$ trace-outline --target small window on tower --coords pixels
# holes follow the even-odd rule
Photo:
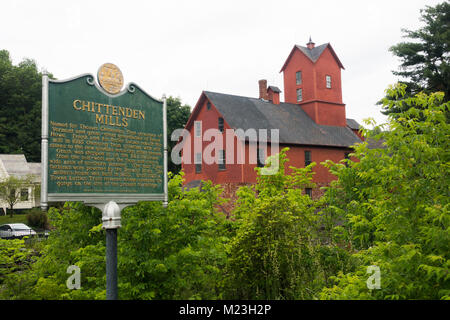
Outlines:
[[[300,88],[298,89],[297,90],[297,102],[299,102],[303,100],[302,93],[302,89]]]
[[[211,108],[211,103],[209,102],[207,102],[207,110],[210,110]]]
[[[296,72],[296,83],[297,85],[301,85],[302,83],[302,73],[303,72],[300,71]]]
[[[331,76],[327,75],[326,78],[326,88],[331,88]]]

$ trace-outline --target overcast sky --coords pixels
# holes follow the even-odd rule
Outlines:
[[[2,0],[0,4],[0,49],[8,50],[15,65],[25,58],[35,59],[41,69],[46,69],[60,80],[84,73],[96,74],[99,67],[106,62],[114,63],[122,70],[125,83],[134,82],[158,99],[164,94],[181,97],[182,102],[194,107],[203,90],[254,97],[258,97],[258,79],[267,79],[269,85],[275,85],[284,91],[280,70],[295,43],[305,46],[310,36],[317,45],[330,42],[345,68],[342,72],[343,101],[346,105],[347,117],[360,121],[371,116],[381,123],[385,119],[375,104],[383,95],[385,88],[397,80],[390,71],[397,69],[399,62],[387,49],[402,40],[401,28],[416,29],[422,25],[419,19],[421,9],[427,5],[434,6],[444,0],[367,0],[255,1],[235,0],[210,1],[136,1],[100,1],[96,0],[58,1],[42,0],[38,1]]]

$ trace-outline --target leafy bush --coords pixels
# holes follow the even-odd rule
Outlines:
[[[27,210],[26,216],[27,224],[31,227],[42,229],[48,229],[49,227],[47,213],[44,211],[38,208],[32,208],[34,209]]]
[[[243,187],[238,192],[238,203],[233,213],[236,218],[236,235],[232,238],[227,268],[226,290],[227,298],[236,299],[310,299],[316,297],[325,283],[325,277],[337,274],[347,262],[339,263],[341,259],[337,253],[329,250],[319,242],[322,216],[315,214],[317,203],[304,193],[304,188],[314,187],[312,179],[314,163],[305,168],[291,168],[293,172],[289,175],[285,174],[286,153],[288,149],[284,148],[279,156],[279,171],[272,175],[263,175],[258,167],[258,181],[255,188]],[[269,158],[267,166],[276,159],[277,156]]]
[[[226,220],[223,214],[216,212],[215,207],[220,201],[220,188],[209,183],[203,185],[201,193],[197,188],[189,191],[182,191],[182,177],[179,175],[172,178],[169,183],[170,202],[168,208],[163,208],[161,202],[141,202],[122,211],[122,225],[118,233],[118,283],[120,299],[216,299],[220,296],[222,280],[222,270],[226,263],[227,226],[230,222]],[[67,202],[63,209],[51,208],[48,214],[52,225],[55,229],[50,235],[37,261],[27,270],[20,274],[7,274],[7,282],[0,296],[21,299],[105,299],[105,233],[101,226],[101,213],[98,209],[84,206],[80,203]],[[81,290],[68,290],[65,283],[69,276],[66,271],[70,265],[77,265],[81,272]]]
[[[344,218],[345,223],[340,228],[339,233],[343,239],[347,239],[349,247],[356,251],[353,256],[359,262],[356,271],[341,275],[336,278],[333,286],[322,291],[321,298],[328,299],[440,299],[450,298],[450,232],[449,195],[450,126],[446,118],[450,103],[443,103],[443,93],[438,93],[430,95],[420,94],[412,98],[404,98],[405,86],[398,86],[387,90],[388,98],[384,99],[385,108],[395,108],[401,105],[411,106],[409,110],[390,118],[388,131],[377,130],[375,134],[365,129],[365,135],[370,139],[385,141],[385,148],[369,149],[366,142],[357,146],[354,155],[360,161],[351,163],[349,167],[328,162],[331,171],[338,176],[338,180],[327,190],[326,197],[329,204],[328,210]],[[366,285],[367,269],[371,264],[380,267],[381,289],[369,290]],[[421,105],[421,110],[412,107]]]

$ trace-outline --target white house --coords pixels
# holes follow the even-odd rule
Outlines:
[[[16,190],[16,194],[20,193],[20,200],[14,205],[14,209],[27,209],[39,206],[40,204],[40,197],[35,195],[34,189],[40,184],[41,174],[41,163],[32,163],[28,162],[23,154],[0,154],[0,180],[4,180],[11,176],[14,176],[18,178],[24,178],[30,175],[33,177],[33,184],[29,186],[21,188],[20,190]],[[0,199],[0,208],[2,208],[6,214],[6,209],[8,205],[4,200]]]

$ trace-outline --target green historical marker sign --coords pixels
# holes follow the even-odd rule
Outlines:
[[[99,69],[98,76],[101,87],[96,83],[92,75],[86,74],[64,81],[50,80],[44,75],[43,84],[43,140],[42,200],[43,206],[52,201],[82,201],[88,204],[105,204],[109,201],[130,204],[142,200],[156,200],[167,201],[167,191],[166,112],[165,98],[161,101],[150,96],[135,84],[131,83],[124,90],[120,91],[123,84],[123,78],[117,67],[111,64],[105,64]]]

